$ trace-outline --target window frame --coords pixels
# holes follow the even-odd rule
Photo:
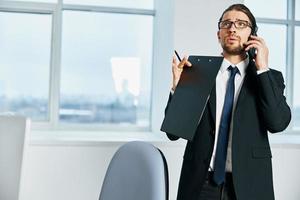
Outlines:
[[[169,81],[162,83],[157,80],[166,80],[166,77],[169,77],[169,69],[165,68],[163,69],[159,66],[169,66],[169,60],[165,58],[170,58],[172,54],[173,44],[173,38],[172,34],[173,28],[173,9],[174,3],[170,0],[162,2],[158,0],[154,0],[154,10],[111,7],[99,6],[87,6],[81,5],[63,4],[63,0],[58,0],[58,3],[43,3],[16,1],[2,1],[0,7],[0,11],[5,12],[39,13],[52,15],[52,25],[50,58],[49,91],[49,121],[43,122],[32,122],[32,129],[38,131],[51,131],[62,130],[66,131],[79,130],[83,131],[88,130],[96,131],[149,132],[159,132],[161,122],[163,117],[163,113],[165,105],[160,102],[166,102],[167,96],[166,92],[169,88]],[[112,124],[84,124],[67,124],[59,122],[59,107],[60,85],[61,54],[62,32],[62,16],[64,10],[87,11],[94,12],[115,13],[139,15],[148,15],[153,16],[153,43],[151,85],[151,102],[150,106],[149,127],[140,127],[136,125],[125,125],[127,126]],[[161,30],[172,37],[165,38],[161,35]]]
[[[295,6],[296,0],[288,0],[286,1],[287,5],[287,18],[285,19],[278,19],[263,17],[265,18],[256,18],[257,23],[269,24],[280,25],[284,25],[287,27],[286,48],[286,77],[284,77],[285,81],[286,88],[285,89],[286,94],[287,102],[290,107],[292,113],[294,110],[293,100],[294,86],[294,62],[295,54],[294,56],[295,50],[294,52],[295,44],[295,28],[296,26],[300,26],[300,21],[295,20],[295,14],[296,10]],[[299,130],[295,130],[292,122],[288,127],[285,131],[285,132],[294,133],[299,133]]]

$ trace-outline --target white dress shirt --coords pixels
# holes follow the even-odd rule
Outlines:
[[[216,117],[215,138],[214,147],[209,170],[212,171],[214,170],[214,164],[217,145],[219,129],[222,112],[222,108],[223,110],[225,96],[227,84],[228,81],[230,76],[230,71],[226,69],[230,66],[236,67],[239,69],[239,73],[236,74],[235,79],[235,84],[234,99],[232,115],[233,118],[233,116],[235,108],[239,93],[240,93],[241,87],[245,77],[246,69],[249,63],[249,61],[248,56],[246,59],[235,65],[231,63],[226,59],[224,57],[224,59],[221,66],[216,78]],[[232,131],[232,119],[229,131],[229,136],[227,154],[226,167],[226,171],[228,172],[232,172],[231,155],[231,151]]]
[[[236,74],[235,79],[234,104],[233,102],[232,118],[234,114],[235,108],[237,101],[244,79],[246,72],[247,67],[249,63],[249,58],[247,57],[246,59],[235,65],[231,63],[225,58],[224,59],[221,66],[219,71],[216,77],[216,119],[215,136],[214,147],[212,156],[210,164],[209,171],[214,171],[214,164],[217,145],[218,137],[220,122],[222,111],[224,104],[225,96],[227,85],[230,75],[230,71],[226,69],[230,66],[236,67],[239,69],[239,73]],[[231,155],[232,133],[232,119],[230,126],[227,153],[226,168],[226,172],[232,172],[232,159]],[[261,70],[257,70],[258,75],[265,72],[269,71],[268,67]],[[173,95],[174,92],[171,88],[171,94]]]

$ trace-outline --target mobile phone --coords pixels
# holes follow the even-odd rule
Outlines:
[[[254,48],[250,48],[248,51],[249,58],[251,59],[255,59],[256,57],[256,49]],[[257,36],[257,34],[255,33],[251,35]],[[251,39],[249,35],[248,41]]]
[[[256,49],[255,48],[251,48],[248,50],[248,54],[251,59],[255,59],[256,57]]]

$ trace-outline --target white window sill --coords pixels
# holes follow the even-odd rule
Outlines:
[[[117,143],[122,143],[137,140],[158,143],[164,143],[168,145],[175,146],[184,146],[186,143],[186,141],[182,139],[175,142],[167,139],[166,135],[162,132],[155,133],[153,132],[142,132],[138,131],[134,132],[127,132],[121,131],[117,132],[111,131],[64,131],[31,131],[29,138],[29,144],[32,145],[82,145],[86,146],[93,145],[99,145]],[[300,133],[289,133],[269,134],[269,139],[271,147],[279,148],[283,147],[292,148],[300,148]]]
[[[99,145],[117,143],[122,143],[126,142],[139,140],[140,141],[144,141],[158,143],[167,143],[173,144],[168,140],[164,133],[160,132],[159,133],[147,132],[126,132],[122,131],[118,132],[110,131],[32,131],[29,138],[29,144],[32,145],[82,145],[86,146],[93,145]],[[182,143],[183,146],[185,144],[184,140],[179,140],[178,142],[172,143],[175,145]]]
[[[273,134],[269,134],[269,139],[271,147],[280,148],[280,147],[291,148],[300,148],[300,133],[298,132],[285,132],[287,133]]]

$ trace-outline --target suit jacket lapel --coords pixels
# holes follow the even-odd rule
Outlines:
[[[240,106],[239,106],[243,101],[247,95],[249,87],[249,84],[255,84],[256,71],[256,67],[254,62],[252,61],[250,61],[248,66],[246,72],[245,78],[237,101],[235,112],[237,111]],[[210,112],[213,121],[213,125],[215,128],[216,120],[216,87],[214,86],[210,94],[210,97],[208,103],[208,108]]]
[[[250,61],[248,66],[246,70],[246,74],[244,80],[243,84],[242,82],[242,87],[239,95],[237,101],[236,105],[235,112],[237,112],[242,102],[243,102],[249,91],[249,86],[250,88],[252,83],[252,85],[256,84],[255,80],[256,76],[256,67],[254,62],[252,61]]]
[[[216,119],[216,90],[215,86],[214,86],[210,94],[210,98],[208,102],[208,106],[213,122],[213,127],[215,127]]]

